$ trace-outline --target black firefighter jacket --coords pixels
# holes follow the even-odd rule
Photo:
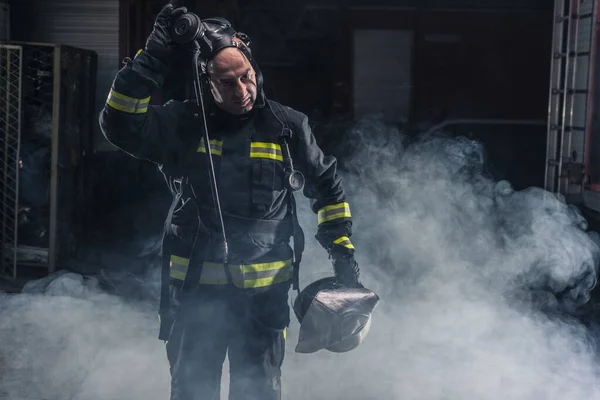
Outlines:
[[[160,76],[136,70],[134,62],[130,62],[117,74],[100,118],[100,125],[104,135],[113,145],[137,158],[150,160],[160,167],[174,196],[173,203],[165,223],[161,305],[161,338],[165,338],[172,322],[172,313],[168,306],[169,285],[193,277],[194,283],[219,285],[229,283],[248,291],[265,291],[277,285],[287,292],[293,276],[292,265],[293,251],[289,243],[293,233],[291,191],[286,187],[281,136],[285,125],[294,133],[288,143],[294,166],[307,179],[302,193],[311,200],[311,207],[318,219],[317,239],[328,251],[335,246],[341,246],[350,251],[354,249],[351,243],[351,215],[334,158],[323,154],[317,144],[304,114],[263,98],[248,115],[241,117],[227,115],[215,107],[207,116],[210,144],[229,249],[227,269],[223,263],[223,240],[211,188],[202,116],[194,102],[170,101],[161,106],[149,105],[150,96],[160,85]],[[187,270],[201,271],[195,276]]]

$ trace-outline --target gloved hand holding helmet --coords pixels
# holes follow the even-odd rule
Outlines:
[[[353,254],[353,250],[349,250],[340,246],[335,246],[330,250],[330,254],[337,283],[340,285],[350,287],[363,287],[359,282],[360,269],[355,259]]]
[[[372,314],[380,300],[377,294],[363,286],[359,281],[359,267],[354,257],[354,248],[347,237],[343,236],[344,232],[330,226],[321,228],[315,237],[328,252],[332,262],[335,276],[320,279],[310,284],[300,291],[292,306],[300,325],[299,337],[295,352],[302,353],[311,353],[324,349],[334,352],[345,352],[350,351],[358,346],[364,341],[370,330]]]
[[[360,269],[354,257],[354,248],[350,245],[345,245],[342,243],[335,244],[340,236],[340,232],[332,231],[325,229],[320,229],[315,238],[327,251],[331,260],[337,284],[342,286],[351,287],[363,287],[359,282]]]

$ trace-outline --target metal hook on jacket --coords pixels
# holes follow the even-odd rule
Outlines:
[[[282,136],[283,148],[282,147],[283,155],[284,169],[286,182],[289,189],[294,192],[302,190],[304,186],[305,182],[305,178],[303,174],[299,171],[294,169],[294,167],[289,147],[288,141],[292,135],[292,131],[287,127],[283,128]]]
[[[283,107],[276,103],[277,109],[282,116],[283,120],[279,118],[277,114],[273,109],[271,102],[267,101],[270,110],[273,115],[283,127],[281,135],[282,145],[282,155],[284,166],[285,178],[287,186],[292,192],[301,191],[305,183],[305,178],[301,172],[294,169],[294,167],[289,146],[289,140],[293,135],[293,131],[288,126],[283,113],[288,114]]]

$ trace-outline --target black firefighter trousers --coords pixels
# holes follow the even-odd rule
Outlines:
[[[220,395],[222,367],[227,353],[230,366],[230,400],[281,400],[281,367],[284,359],[285,341],[285,328],[289,322],[289,307],[287,303],[288,284],[281,285],[277,288],[253,295],[231,286],[202,285],[180,300],[178,315],[166,345],[171,375],[171,400],[220,400]]]

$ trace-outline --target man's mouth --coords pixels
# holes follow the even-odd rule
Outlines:
[[[247,97],[242,100],[236,103],[241,107],[245,107],[249,105],[251,101],[251,97],[249,96],[247,96]]]

